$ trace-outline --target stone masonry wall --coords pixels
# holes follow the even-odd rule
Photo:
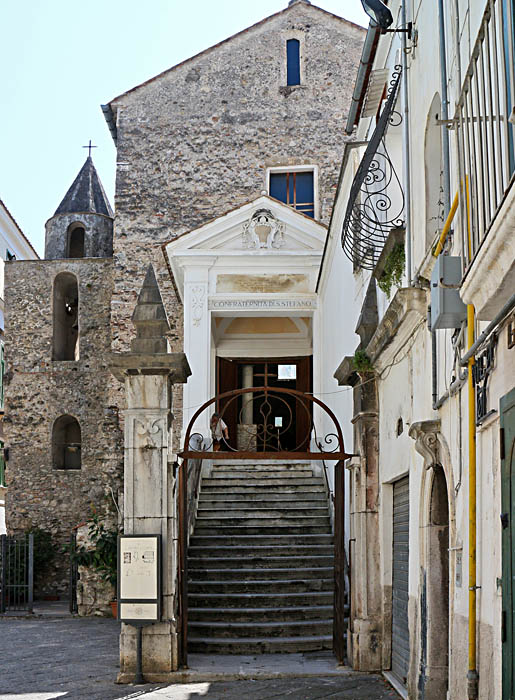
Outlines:
[[[297,4],[114,100],[111,104],[117,118],[118,140],[115,235],[114,240],[113,351],[126,351],[133,331],[130,319],[148,262],[153,262],[171,327],[170,339],[173,350],[183,350],[182,310],[164,261],[161,243],[204,223],[256,197],[266,188],[266,168],[273,166],[317,165],[321,219],[328,224],[346,138],[344,130],[365,30],[301,1]],[[294,37],[301,41],[303,85],[286,88],[286,40]],[[176,392],[174,406],[177,428],[181,428],[181,392]],[[112,402],[124,401],[120,394]]]
[[[106,365],[111,340],[110,327],[110,304],[112,289],[112,260],[99,258],[46,261],[17,261],[6,263],[6,405],[5,428],[9,457],[7,465],[7,525],[10,533],[17,533],[34,525],[51,532],[55,543],[60,548],[68,543],[71,528],[89,518],[92,503],[100,513],[112,512],[114,508],[111,492],[117,497],[123,471],[123,447],[118,418],[118,409],[109,403],[109,385],[114,381]],[[78,361],[52,362],[52,293],[54,276],[63,271],[74,273],[78,277],[79,296],[80,357]],[[82,468],[78,470],[55,470],[52,463],[51,437],[54,420],[62,414],[72,414],[79,422],[82,434]],[[38,595],[67,594],[69,558],[59,552],[47,581]]]

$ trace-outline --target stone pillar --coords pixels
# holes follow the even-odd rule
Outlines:
[[[351,472],[350,498],[352,555],[350,617],[350,633],[348,637],[348,656],[353,669],[363,671],[375,671],[384,669],[383,658],[390,659],[390,635],[384,631],[391,629],[391,591],[383,590],[381,578],[381,544],[379,514],[379,410],[376,380],[372,372],[359,375],[356,371],[353,357],[345,357],[334,375],[340,385],[353,386],[353,401],[354,451],[360,455],[352,459],[347,465]],[[361,338],[359,349],[365,349],[377,328],[378,320],[375,280],[372,278],[366,293],[356,332]]]
[[[242,424],[249,425],[253,424],[253,394],[251,393],[243,395]],[[252,365],[243,365],[242,387],[244,389],[253,387],[253,381],[254,371]]]
[[[253,422],[253,400],[254,394],[250,392],[242,395],[242,401],[241,422],[237,427],[237,445],[239,450],[246,451],[255,451],[257,448],[257,427]],[[253,365],[244,365],[242,375],[242,388],[251,388],[254,384],[254,370]]]
[[[153,268],[149,267],[132,319],[138,334],[131,344],[131,352],[115,354],[111,356],[111,370],[117,378],[125,383],[127,406],[125,413],[124,490],[124,534],[160,534],[162,538],[162,621],[143,629],[143,670],[149,680],[156,680],[177,669],[177,637],[176,604],[177,555],[176,547],[177,525],[173,467],[171,460],[171,401],[173,384],[186,382],[190,372],[185,353],[169,353],[165,334],[169,328]],[[120,682],[129,682],[133,679],[136,665],[136,628],[123,623],[120,638]]]
[[[183,431],[198,408],[212,396],[211,375],[211,348],[212,344],[211,329],[211,319],[208,307],[209,285],[209,270],[216,258],[207,256],[201,260],[196,261],[196,265],[185,268],[184,294],[184,348],[192,373],[192,378],[184,388],[183,397]],[[194,427],[194,432],[199,432],[206,437],[210,437],[209,418],[209,412],[202,413]]]

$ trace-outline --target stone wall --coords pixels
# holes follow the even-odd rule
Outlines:
[[[112,101],[111,106],[117,122],[118,140],[114,249],[115,275],[113,302],[113,351],[126,351],[133,330],[130,319],[148,262],[154,265],[171,328],[170,339],[173,351],[182,350],[182,310],[159,245],[256,197],[267,188],[266,168],[277,166],[312,165],[318,167],[319,207],[321,221],[328,223],[345,143],[344,127],[362,47],[365,30],[303,2],[298,3]],[[285,87],[285,47],[288,38],[298,38],[301,42],[303,84],[297,87]],[[175,392],[174,412],[177,426],[181,426],[181,390]]]
[[[106,355],[110,347],[110,303],[112,287],[112,259],[77,259],[48,261],[15,261],[6,263],[6,414],[4,423],[9,456],[7,467],[7,524],[9,532],[18,533],[34,525],[51,532],[55,543],[60,548],[68,543],[71,529],[89,517],[92,503],[101,514],[113,509],[111,488],[116,497],[123,472],[123,453],[117,406],[109,403],[109,385],[114,381],[106,367]],[[65,271],[77,275],[79,294],[80,359],[75,361],[52,362],[52,292],[54,276]],[[82,468],[78,470],[56,470],[53,466],[51,443],[52,427],[56,417],[69,413],[78,419],[82,435]],[[37,595],[67,595],[69,557],[59,552],[49,578]]]

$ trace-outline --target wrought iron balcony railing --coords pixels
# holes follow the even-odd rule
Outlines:
[[[357,171],[351,187],[342,233],[342,245],[345,255],[359,268],[373,270],[391,229],[403,227],[404,193],[386,146],[385,137],[389,126],[400,124],[402,117],[394,110],[397,97],[402,68],[395,65],[386,101]]]
[[[463,236],[462,244],[466,266],[472,261],[486,235],[495,216],[513,179],[515,169],[514,126],[510,119],[514,120],[515,98],[514,28],[513,5],[512,0],[488,0],[478,35],[466,73],[454,120],[457,137],[461,191],[461,201],[467,201],[467,186],[469,191],[469,221],[467,221],[467,207],[461,207],[462,216],[461,225]]]

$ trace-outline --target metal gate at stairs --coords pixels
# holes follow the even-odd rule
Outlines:
[[[189,534],[194,514],[193,504],[199,488],[202,460],[223,461],[253,459],[282,461],[289,460],[336,461],[334,496],[334,578],[333,651],[339,663],[343,663],[345,654],[345,574],[351,580],[345,553],[345,494],[344,461],[354,455],[346,453],[341,427],[333,411],[321,400],[310,394],[291,389],[263,386],[235,390],[219,394],[204,403],[191,418],[186,432],[183,451],[177,456],[182,460],[179,466],[179,569],[178,573],[179,665],[187,669],[188,619],[188,579],[187,556]],[[193,427],[200,416],[211,408],[215,408],[221,419],[229,411],[239,410],[240,420],[244,410],[248,416],[249,401],[253,404],[254,422],[252,426],[243,425],[234,445],[231,438],[222,437],[222,449],[217,451],[213,441],[194,431]],[[299,419],[309,427],[305,434],[286,450],[282,449],[281,439]],[[333,428],[321,438],[317,434],[312,414],[315,405],[331,420]],[[279,423],[272,419],[279,411],[283,418]]]

